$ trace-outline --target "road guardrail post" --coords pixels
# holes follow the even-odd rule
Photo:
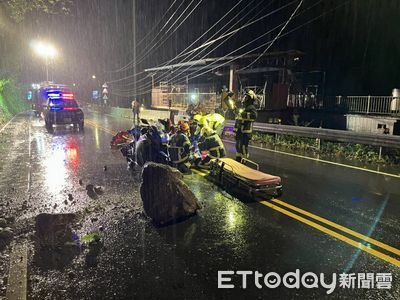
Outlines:
[[[320,138],[316,138],[317,150],[320,151],[321,149],[321,139]]]

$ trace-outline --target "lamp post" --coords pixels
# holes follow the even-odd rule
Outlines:
[[[54,46],[48,43],[40,42],[35,42],[31,44],[33,45],[32,46],[37,55],[41,56],[45,59],[46,73],[46,81],[50,80],[49,79],[49,65],[50,61],[48,60],[54,59],[57,55],[57,51]]]

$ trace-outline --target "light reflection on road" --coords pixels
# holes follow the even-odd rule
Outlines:
[[[96,148],[99,149],[100,149],[100,142],[99,135],[99,131],[98,127],[95,127],[95,138]]]
[[[57,147],[52,149],[51,153],[44,159],[45,173],[45,182],[48,192],[52,194],[60,194],[65,185],[67,177],[66,160],[66,150],[63,145],[58,145]]]
[[[225,224],[225,228],[229,231],[231,232],[237,230],[244,225],[244,222],[243,209],[239,204],[234,201],[228,201],[226,207]]]
[[[44,172],[45,180],[44,180],[48,193],[55,195],[59,194],[66,187],[68,179],[70,175],[76,175],[80,162],[78,142],[75,136],[69,136],[58,140],[56,146],[48,150],[47,153],[42,153],[43,159]],[[38,142],[38,153],[43,147]]]
[[[69,140],[67,143],[66,152],[67,163],[71,166],[75,174],[77,170],[80,161],[79,158],[79,153],[77,144],[73,140]]]
[[[35,133],[32,141],[35,141],[36,143],[36,149],[37,153],[41,156],[44,154],[45,148],[45,141],[43,135],[39,133]]]

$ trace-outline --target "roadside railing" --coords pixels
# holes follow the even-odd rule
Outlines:
[[[338,103],[342,105],[348,112],[358,113],[373,114],[398,114],[400,110],[400,98],[389,96],[348,96],[346,97],[336,97]]]
[[[386,96],[340,96],[332,97],[326,96],[323,100],[320,96],[306,95],[301,94],[297,95],[292,94],[288,96],[287,107],[300,108],[323,109],[339,109],[346,113],[369,114],[400,116],[400,97]]]
[[[296,126],[260,123],[254,123],[254,131],[265,133],[287,135],[291,135],[303,137],[314,138],[321,140],[349,143],[370,145],[379,147],[400,148],[400,136],[384,135],[361,133],[357,133],[349,131],[318,128]],[[232,128],[234,125],[234,121],[226,121],[226,127]]]

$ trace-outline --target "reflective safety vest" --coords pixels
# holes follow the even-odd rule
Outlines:
[[[221,114],[215,113],[211,114],[210,114],[200,117],[202,118],[198,118],[198,125],[194,134],[194,135],[198,135],[200,133],[201,129],[201,128],[206,126],[213,130],[216,130],[219,126],[223,125],[225,121],[225,116],[224,118]]]
[[[225,150],[224,145],[220,137],[215,133],[212,134],[212,135],[204,137],[199,143],[199,150],[202,151],[208,150],[208,156],[212,158],[220,158],[225,156]]]
[[[172,136],[168,146],[168,151],[171,162],[176,164],[184,162],[189,158],[190,152],[190,148],[191,144],[188,136],[182,132],[178,132]]]
[[[243,111],[238,113],[236,117],[235,122],[234,132],[241,133],[248,133],[248,134],[252,133],[253,129],[253,124],[255,121],[257,117],[257,111],[254,105],[248,105]]]
[[[212,130],[216,130],[217,127],[224,124],[225,120],[225,119],[222,115],[217,113],[212,113],[214,114],[210,114],[206,115],[206,120],[208,124],[208,125]]]
[[[194,135],[199,135],[201,130],[204,127],[202,126],[207,126],[207,123],[206,116],[203,116],[197,115],[197,118],[194,119],[197,121],[197,125],[196,129],[194,133]]]

